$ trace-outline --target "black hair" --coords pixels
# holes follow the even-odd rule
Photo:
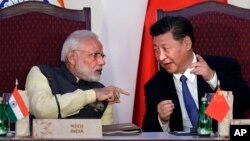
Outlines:
[[[165,16],[153,24],[150,28],[150,32],[151,36],[158,36],[165,33],[170,32],[172,33],[174,39],[179,41],[183,41],[183,40],[185,36],[189,36],[190,37],[192,42],[194,43],[194,39],[193,28],[191,22],[187,19],[181,16]]]

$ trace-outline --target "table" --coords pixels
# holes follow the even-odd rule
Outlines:
[[[213,141],[217,140],[222,141],[229,141],[229,138],[215,138],[217,137],[209,138],[202,138],[194,136],[178,136],[170,134],[166,132],[144,132],[139,135],[123,136],[103,136],[103,138],[87,139],[34,139],[30,137],[23,138],[19,138],[13,137],[15,138],[0,137],[0,141],[69,141],[73,140],[84,141]]]

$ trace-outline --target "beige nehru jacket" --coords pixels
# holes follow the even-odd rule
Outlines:
[[[55,96],[53,95],[47,79],[41,72],[39,68],[37,66],[33,66],[35,67],[32,67],[27,77],[26,82],[25,89],[26,89],[30,104],[30,113],[34,115],[37,118],[57,118],[58,116],[58,108],[56,103]],[[61,95],[62,94],[56,94],[58,100],[60,104],[61,111],[61,115],[63,118],[66,117],[79,113],[80,110],[86,105],[90,103],[92,103],[96,101],[96,95],[94,90],[88,90],[84,91],[79,89],[75,90],[75,91]],[[112,124],[113,122],[113,117],[112,106],[113,105],[109,104],[103,115],[101,119],[103,125]]]

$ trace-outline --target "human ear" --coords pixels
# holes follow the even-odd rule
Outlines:
[[[185,36],[183,42],[183,43],[188,51],[189,50],[192,48],[192,42],[190,37],[189,36]]]
[[[67,53],[67,59],[70,64],[76,64],[76,57],[77,57],[75,53],[76,52],[70,51]]]

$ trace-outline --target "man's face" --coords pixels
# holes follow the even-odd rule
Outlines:
[[[76,54],[75,59],[75,75],[81,79],[87,81],[91,81],[91,82],[99,80],[102,73],[103,65],[104,67],[105,63],[103,51],[101,43],[98,40],[94,39],[89,39],[91,40],[84,41],[84,43],[80,45],[80,47],[76,50],[73,52]]]
[[[192,56],[190,59],[190,55],[192,55],[191,46],[192,45],[188,43],[190,42],[189,37],[186,37],[182,40],[184,41],[178,41],[174,39],[171,32],[170,32],[157,36],[153,37],[153,41],[154,51],[157,59],[162,67],[169,73],[173,73],[178,74],[183,73],[188,67],[192,61]]]

